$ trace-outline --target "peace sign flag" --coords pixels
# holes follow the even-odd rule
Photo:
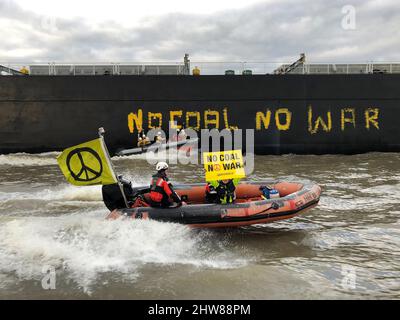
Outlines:
[[[80,186],[91,185],[96,185],[100,184],[104,185],[118,183],[110,161],[101,138],[100,138],[65,149],[57,159],[59,165],[68,182],[74,185]]]

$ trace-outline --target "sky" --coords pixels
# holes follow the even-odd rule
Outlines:
[[[111,1],[63,0],[0,0],[0,62],[98,62],[113,61],[117,62],[182,61],[185,53],[189,53],[192,61],[245,61],[294,62],[304,51],[308,62],[334,62],[400,61],[400,0],[248,0],[156,1],[152,0],[132,1],[115,0]]]

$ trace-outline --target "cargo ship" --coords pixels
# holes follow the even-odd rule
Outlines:
[[[227,70],[221,74],[203,74],[200,68],[192,68],[187,54],[182,63],[166,65],[126,64],[32,64],[20,70],[2,65],[0,69],[0,153],[28,152],[34,153],[60,150],[96,137],[98,127],[104,127],[107,131],[106,139],[110,151],[136,147],[139,131],[160,128],[167,132],[171,122],[176,128],[211,129],[254,129],[254,150],[256,154],[353,154],[373,151],[392,152],[400,151],[400,127],[398,123],[400,115],[400,64],[307,64],[303,55],[294,63],[281,65],[269,74],[247,69],[238,74],[236,70]]]

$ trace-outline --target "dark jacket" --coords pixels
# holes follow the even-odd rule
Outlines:
[[[206,184],[206,202],[225,204],[232,203],[236,200],[236,196],[235,189],[236,191],[236,186],[239,182],[239,179],[232,179],[227,183],[225,184],[221,181],[212,181]]]

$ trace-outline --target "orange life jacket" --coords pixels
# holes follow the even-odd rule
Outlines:
[[[169,186],[167,180],[167,178],[159,173],[158,173],[154,175],[153,174],[150,189],[150,196],[151,200],[158,203],[162,201],[163,197],[170,197],[172,193],[172,191]]]

